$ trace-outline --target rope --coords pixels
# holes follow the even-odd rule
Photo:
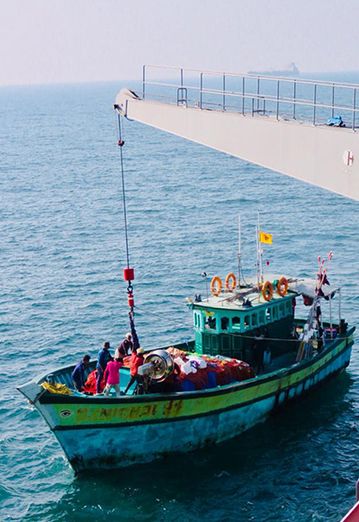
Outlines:
[[[258,337],[251,335],[245,335],[241,333],[237,332],[229,332],[229,333],[233,334],[237,334],[242,338],[254,340],[272,341],[279,342],[297,342],[295,343],[301,342],[299,339],[287,338],[262,337]],[[146,310],[146,315],[151,315],[157,318],[163,318],[163,313],[162,315],[158,313]],[[177,325],[178,328],[188,327],[192,324],[188,324],[182,323]],[[142,311],[142,307],[136,307],[137,310]],[[223,333],[227,333],[228,335],[228,332],[223,332]]]
[[[120,148],[120,153],[121,173],[122,189],[123,211],[124,218],[125,238],[126,253],[127,267],[131,266],[130,265],[129,260],[129,251],[128,230],[127,215],[126,204],[125,181],[124,174],[123,153],[122,149],[124,144],[122,137],[121,116],[122,115],[118,114],[118,137],[119,135],[118,145]]]
[[[267,341],[286,342],[300,342],[300,340],[298,339],[288,338],[284,338],[264,337],[261,336],[259,337],[254,336],[239,334],[240,336],[240,338],[245,338],[254,340]]]

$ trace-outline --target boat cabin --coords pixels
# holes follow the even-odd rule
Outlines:
[[[237,358],[243,360],[248,360],[247,352],[253,344],[255,337],[259,334],[267,338],[277,339],[275,343],[269,342],[273,355],[281,355],[289,349],[284,341],[291,338],[295,324],[294,323],[295,299],[299,294],[286,288],[283,296],[275,290],[269,296],[254,286],[247,286],[210,296],[203,300],[198,297],[191,305],[193,312],[193,320],[195,335],[195,352],[203,354],[220,355]],[[276,285],[272,283],[272,288],[276,289]],[[282,343],[277,341],[283,339]]]

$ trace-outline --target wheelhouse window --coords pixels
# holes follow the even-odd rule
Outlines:
[[[250,326],[250,315],[246,315],[244,318],[244,329],[248,329]]]
[[[258,322],[257,314],[252,314],[251,320],[252,324],[252,326],[257,326]]]
[[[273,320],[279,319],[278,318],[278,307],[276,306],[275,305],[272,309],[272,314]]]
[[[232,318],[232,329],[235,330],[239,331],[240,329],[240,317],[236,317],[238,316]]]
[[[222,317],[221,320],[221,330],[228,330],[229,320],[227,317]]]
[[[214,330],[216,329],[216,318],[214,317],[208,317],[206,323],[209,329]]]
[[[258,316],[259,320],[259,324],[261,324],[261,325],[265,323],[265,315],[263,310],[259,312]]]

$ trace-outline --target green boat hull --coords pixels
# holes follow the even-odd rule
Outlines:
[[[264,421],[273,410],[293,399],[299,397],[314,387],[343,370],[350,362],[353,329],[344,336],[340,336],[329,344],[322,353],[311,359],[274,372],[241,382],[206,390],[114,398],[69,396],[43,393],[34,384],[25,386],[20,389],[35,405],[43,416],[56,436],[73,468],[77,471],[86,469],[119,467],[148,462],[173,452],[186,452],[221,442],[239,435],[259,422]]]

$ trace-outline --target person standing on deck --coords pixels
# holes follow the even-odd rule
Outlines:
[[[110,343],[107,341],[103,344],[103,348],[99,351],[98,355],[98,359],[96,367],[97,371],[96,387],[96,391],[97,393],[101,393],[101,382],[108,362],[114,360],[109,351],[110,349]]]
[[[134,349],[134,346],[131,333],[127,333],[124,339],[116,349],[115,354],[115,358],[121,357],[125,357],[132,354]]]
[[[129,382],[125,390],[124,394],[128,393],[127,392],[134,382],[140,383],[142,382],[142,378],[139,374],[138,376],[138,368],[144,364],[144,352],[143,348],[139,347],[136,352],[135,350],[131,355],[130,368],[130,373],[131,377]]]
[[[75,387],[77,391],[81,392],[85,383],[85,369],[88,367],[90,359],[90,355],[85,355],[82,359],[76,366],[73,371],[71,375],[74,386]]]
[[[104,375],[105,375],[106,387],[105,385],[104,392],[105,396],[108,396],[110,391],[112,387],[116,390],[116,395],[118,398],[121,394],[119,385],[120,381],[120,377],[119,373],[120,369],[123,365],[122,358],[119,357],[114,360],[108,362]]]

